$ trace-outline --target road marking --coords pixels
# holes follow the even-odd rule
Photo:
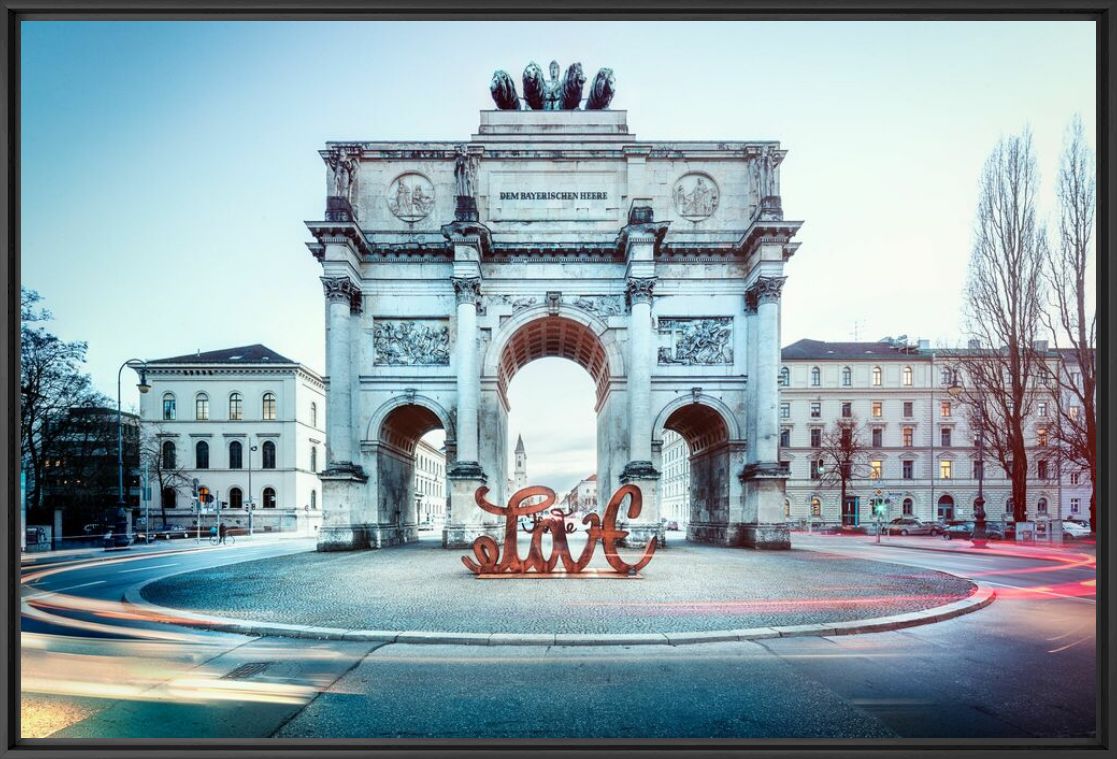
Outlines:
[[[1027,592],[1044,594],[1069,600],[1083,602],[1096,605],[1096,599],[1092,599],[1053,592],[1026,585],[1015,585],[983,579],[980,581],[986,584],[995,585]]]
[[[133,572],[144,571],[152,569],[176,566],[180,563],[176,562],[174,563],[169,563],[142,567],[126,570],[120,570],[120,574]]]
[[[1092,640],[1093,636],[1086,636],[1074,642],[1055,649],[1049,650],[1048,653],[1052,654],[1061,652],[1079,644],[1088,640]]]
[[[24,598],[33,598],[62,593],[66,591],[107,583],[107,580],[98,580],[100,581],[95,581],[53,590],[26,596]]]

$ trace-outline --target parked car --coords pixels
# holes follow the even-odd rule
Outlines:
[[[975,523],[971,520],[954,520],[946,523],[942,535],[943,539],[962,539],[969,540],[973,538]],[[1006,530],[999,522],[985,522],[985,539],[990,540],[1002,540],[1006,538]]]
[[[892,520],[884,526],[884,533],[890,535],[929,535],[933,534],[933,529],[931,524],[924,523],[913,517],[899,517]]]
[[[1079,522],[1073,520],[1063,519],[1062,526],[1064,535],[1076,539],[1084,538],[1090,536],[1091,532],[1088,525],[1083,525]]]
[[[666,530],[673,531],[679,531],[679,525],[677,521],[672,520],[667,522],[666,526]]]

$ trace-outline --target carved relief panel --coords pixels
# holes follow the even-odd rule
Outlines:
[[[732,317],[713,317],[709,318],[659,318],[659,338],[658,365],[728,365],[733,363],[732,330]]]
[[[445,366],[450,364],[450,339],[448,319],[376,319],[374,329],[374,364],[380,366]]]

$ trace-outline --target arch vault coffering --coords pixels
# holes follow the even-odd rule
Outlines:
[[[608,391],[610,375],[609,361],[601,340],[586,324],[561,316],[547,316],[522,324],[509,338],[502,348],[497,369],[498,386],[502,395],[507,396],[507,389],[511,380],[522,367],[534,360],[549,357],[565,358],[579,364],[589,373],[595,384],[597,405],[601,403]]]

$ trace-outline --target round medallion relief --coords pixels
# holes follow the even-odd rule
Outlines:
[[[421,174],[413,172],[409,172],[399,176],[388,186],[387,199],[389,210],[397,217],[408,222],[418,221],[428,216],[434,205],[434,187],[428,178]]]
[[[701,173],[688,173],[675,182],[673,193],[675,206],[677,211],[682,217],[692,221],[702,220],[712,215],[718,206],[719,198],[719,190],[717,185],[709,175]]]

